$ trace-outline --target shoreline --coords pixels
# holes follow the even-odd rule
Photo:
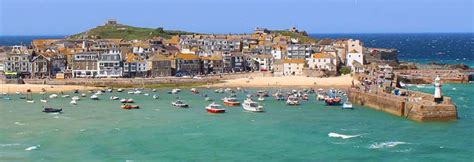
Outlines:
[[[5,93],[13,93],[17,92],[26,93],[28,89],[30,89],[32,93],[38,93],[42,92],[42,89],[45,89],[47,93],[48,92],[57,92],[55,93],[62,92],[73,91],[77,89],[82,90],[94,90],[99,88],[97,87],[86,86],[72,85],[50,85],[30,84],[0,84],[0,92]]]

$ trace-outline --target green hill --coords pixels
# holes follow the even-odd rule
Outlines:
[[[275,34],[280,34],[284,36],[288,36],[292,38],[296,38],[298,39],[300,43],[317,43],[317,40],[306,35],[308,34],[304,33],[291,32],[287,30],[271,30],[270,33]]]
[[[149,28],[136,27],[125,25],[118,24],[114,25],[102,25],[84,32],[72,35],[67,38],[76,39],[82,38],[83,34],[86,38],[93,39],[116,39],[135,40],[133,39],[141,40],[150,39],[154,37],[170,38],[175,35],[182,34],[193,34],[192,32],[188,32],[172,30],[163,30],[163,28],[155,28],[157,29]]]

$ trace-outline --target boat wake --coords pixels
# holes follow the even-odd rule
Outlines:
[[[23,126],[24,125],[26,124],[19,122],[14,122],[14,124]]]
[[[340,134],[332,132],[328,133],[329,138],[330,137],[337,138],[348,139],[361,136],[361,134],[357,135],[348,135]]]
[[[13,143],[11,144],[0,144],[0,147],[7,147],[18,146],[21,144],[17,143]]]
[[[398,145],[406,144],[410,144],[409,143],[400,141],[391,141],[389,142],[375,143],[369,146],[370,149],[378,149],[389,148],[394,147]]]
[[[34,145],[36,146],[32,146],[25,149],[26,151],[30,151],[38,149],[40,146],[41,145]]]

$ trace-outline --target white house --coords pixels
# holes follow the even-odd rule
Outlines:
[[[311,69],[315,69],[332,71],[336,71],[337,69],[337,61],[336,57],[331,54],[327,53],[313,53],[311,57],[306,59],[307,60],[308,68]]]
[[[283,62],[283,71],[284,75],[302,75],[302,71],[304,67],[305,63],[305,59],[299,58],[301,59],[284,59]]]
[[[98,67],[98,77],[121,77],[123,72],[123,69],[121,64],[122,62],[122,58],[120,53],[112,52],[112,51],[109,53],[100,54],[97,62],[98,64],[97,69]]]
[[[346,59],[346,66],[348,66],[350,67],[352,72],[358,73],[360,72],[364,72],[364,70],[363,63],[364,65],[363,59],[363,55],[361,51],[358,51],[354,49],[348,53]]]
[[[274,46],[271,51],[271,53],[274,59],[282,59],[283,51],[283,47],[279,46]]]

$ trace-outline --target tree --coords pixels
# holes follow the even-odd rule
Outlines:
[[[159,33],[164,33],[164,28],[163,27],[159,27],[155,30]]]
[[[339,73],[343,75],[348,74],[352,71],[351,70],[350,67],[344,66],[339,70]]]

